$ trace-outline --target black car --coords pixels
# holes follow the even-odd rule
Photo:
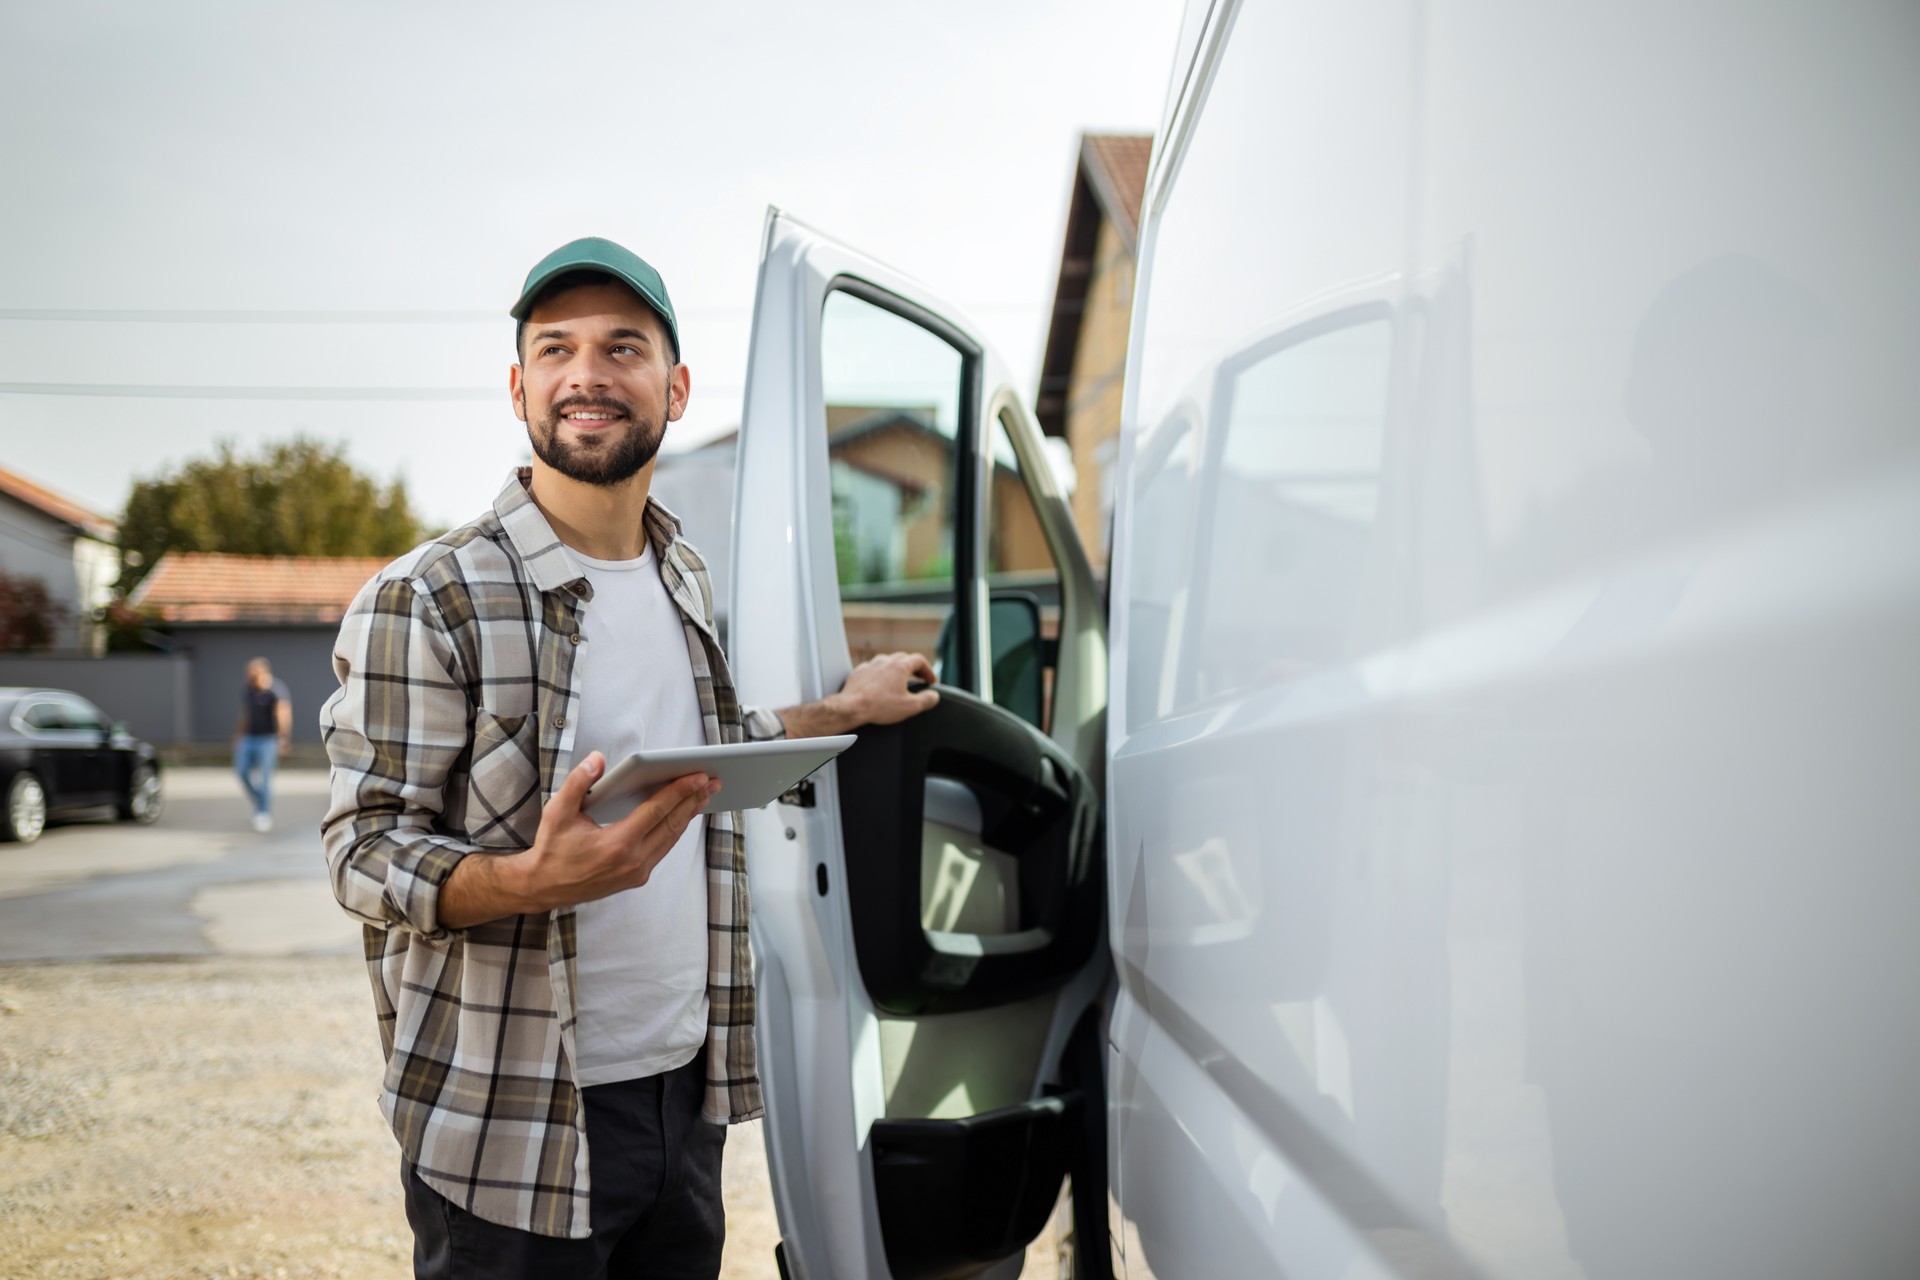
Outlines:
[[[0,688],[0,839],[28,843],[38,838],[50,816],[112,806],[120,819],[145,824],[156,820],[162,809],[160,763],[152,746],[129,735],[123,725],[113,723],[86,699],[67,691],[36,688]]]

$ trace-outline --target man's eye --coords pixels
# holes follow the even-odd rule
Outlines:
[[[620,344],[611,349],[615,353],[636,355],[640,354],[637,348],[631,345],[625,344]]]
[[[540,355],[545,356],[560,352],[564,349],[557,345],[549,345],[541,349]]]

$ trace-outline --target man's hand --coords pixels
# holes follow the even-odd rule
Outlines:
[[[939,695],[931,687],[936,677],[928,660],[919,653],[895,652],[875,657],[855,667],[837,695],[854,727],[866,724],[882,725],[896,723],[931,708],[939,702]],[[916,681],[930,687],[909,691],[909,684]]]
[[[868,724],[882,725],[897,723],[937,705],[940,695],[930,687],[910,691],[909,683],[916,680],[931,687],[935,678],[931,665],[922,654],[897,651],[875,657],[854,667],[838,693],[814,703],[784,709],[778,712],[791,738],[838,735]]]
[[[532,848],[509,855],[475,854],[462,859],[443,886],[440,898],[440,923],[449,928],[461,928],[515,914],[536,914],[601,898],[643,884],[721,785],[702,773],[689,774],[661,787],[654,795],[620,820],[603,826],[581,810],[587,790],[606,771],[605,757],[595,750],[574,768],[544,807]]]

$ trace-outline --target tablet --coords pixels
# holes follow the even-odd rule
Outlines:
[[[643,751],[631,754],[612,768],[588,790],[583,808],[598,821],[606,824],[625,816],[665,783],[691,773],[703,772],[723,783],[710,808],[718,811],[763,808],[855,742],[855,734]]]

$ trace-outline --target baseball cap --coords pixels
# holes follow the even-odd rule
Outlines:
[[[585,237],[570,242],[551,252],[533,267],[526,278],[521,294],[509,313],[515,320],[524,322],[536,297],[546,285],[565,273],[573,271],[593,271],[612,276],[634,290],[661,317],[667,328],[677,356],[681,347],[675,314],[662,278],[650,264],[619,244],[599,237]]]

